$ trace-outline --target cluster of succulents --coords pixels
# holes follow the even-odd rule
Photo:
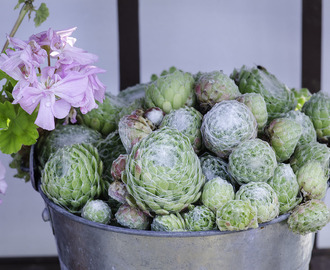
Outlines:
[[[224,231],[237,231],[258,228],[259,224],[271,221],[281,215],[288,215],[288,227],[295,233],[304,234],[318,231],[330,221],[330,211],[322,200],[326,195],[330,173],[330,149],[327,145],[329,139],[330,121],[329,97],[324,93],[312,94],[306,89],[297,90],[289,88],[264,68],[260,66],[249,68],[244,66],[228,76],[221,71],[190,73],[172,67],[159,75],[153,74],[150,82],[134,86],[120,92],[118,96],[107,95],[103,104],[83,117],[76,125],[60,126],[38,142],[39,162],[41,173],[41,189],[53,202],[90,221],[133,229],[173,232],[217,230]]]

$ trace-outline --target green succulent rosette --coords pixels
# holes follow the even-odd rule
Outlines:
[[[89,144],[75,144],[61,148],[50,157],[45,166],[42,172],[41,183],[41,189],[49,199],[73,213],[79,213],[84,205],[89,201],[98,198],[104,191],[105,187],[101,177],[103,168],[103,164],[99,156],[96,148]]]
[[[274,176],[267,182],[273,189],[276,193],[279,201],[280,206],[280,214],[286,213],[297,205],[302,202],[302,198],[299,191],[300,190],[299,185],[297,181],[297,178],[289,164],[280,163],[274,172]]]
[[[255,118],[249,108],[245,105],[235,100],[231,100],[218,103],[209,111],[204,116],[201,128],[203,141],[206,148],[220,157],[227,157],[233,149],[234,149],[242,142],[256,137],[257,133],[257,123]]]
[[[220,102],[224,100],[230,100],[234,99],[240,95],[241,95],[237,86],[234,81],[221,71],[215,71],[211,72],[207,72],[200,74],[196,82],[195,86],[195,90],[198,104],[201,111],[205,113],[211,109],[215,104]]]
[[[215,224],[216,216],[214,212],[210,209],[207,207],[203,205],[198,205],[189,210],[187,213],[184,213],[183,217],[185,221],[186,227],[188,231],[206,231],[211,230],[215,228]]]
[[[220,231],[235,231],[246,230],[250,228],[258,228],[257,213],[255,209],[248,200],[230,200],[221,208],[216,212],[216,223]]]
[[[285,114],[284,117],[290,119],[294,120],[295,122],[300,124],[302,128],[302,132],[298,142],[298,144],[304,144],[312,142],[316,142],[317,138],[315,129],[314,128],[313,124],[310,118],[302,112],[298,110],[292,110]]]
[[[102,135],[97,131],[81,125],[57,125],[55,129],[47,134],[41,137],[37,144],[38,160],[41,166],[44,167],[49,157],[60,148],[71,145],[81,143],[90,143],[95,145],[102,139]]]
[[[297,88],[292,88],[291,90],[294,94],[295,100],[296,98],[297,104],[295,110],[301,110],[304,104],[309,100],[312,95],[308,89],[307,88],[295,89]]]
[[[329,177],[330,155],[330,149],[327,145],[319,143],[320,142],[311,142],[311,143],[299,145],[296,148],[290,160],[290,164],[292,168],[295,173],[306,163],[314,160],[320,162],[322,166],[324,169],[326,176]]]
[[[111,209],[107,203],[101,200],[92,200],[88,202],[87,202],[83,208],[82,209],[81,216],[84,218],[94,222],[105,224],[109,224],[112,216],[112,212]]]
[[[272,187],[268,184],[264,182],[252,182],[241,186],[236,195],[235,200],[249,200],[252,206],[256,208],[257,214],[258,222],[261,223],[269,221],[273,219],[279,215],[279,201],[276,193]]]
[[[313,160],[306,163],[300,167],[296,174],[298,183],[304,198],[308,200],[313,199],[323,199],[325,196],[328,188],[327,179],[324,169],[321,163],[315,160]]]
[[[196,98],[194,90],[194,77],[190,74],[177,70],[173,72],[160,77],[148,85],[146,91],[145,102],[147,108],[158,107],[162,109],[165,113],[169,113],[172,109],[178,109],[185,106],[194,106],[196,102]]]
[[[140,209],[126,204],[122,204],[119,208],[115,214],[115,218],[117,223],[124,227],[130,228],[131,229],[144,230],[148,229],[148,228],[150,224],[150,220],[149,216],[144,213]]]
[[[175,128],[176,129],[188,137],[193,147],[196,154],[198,154],[202,149],[202,137],[200,129],[201,127],[203,117],[201,113],[192,107],[184,107],[176,110],[172,110],[169,114],[165,115],[161,123],[160,128],[165,127]]]
[[[248,93],[241,95],[235,99],[238,101],[245,104],[251,111],[256,119],[258,126],[258,131],[261,132],[267,124],[268,118],[267,106],[265,101],[261,94],[255,93]]]
[[[153,220],[151,224],[151,230],[154,231],[175,232],[187,231],[186,230],[186,225],[184,219],[181,215],[180,213],[170,213],[172,214],[160,215],[156,215]]]
[[[173,73],[178,70],[175,66],[171,66],[170,68],[166,70],[165,68],[159,75],[155,74],[155,73],[151,75],[150,80],[152,81],[156,81],[159,77],[167,75]],[[180,69],[179,71],[181,71]]]
[[[232,200],[235,198],[235,192],[233,187],[230,183],[225,180],[220,178],[220,176],[209,181],[204,185],[201,199],[203,204],[213,211],[215,212],[223,206],[227,201]]]
[[[198,200],[201,194],[201,189],[205,181],[205,178],[202,172],[198,156],[195,153],[188,138],[176,129],[165,127],[155,131],[135,145],[127,158],[123,181],[125,182],[129,193],[135,200],[137,205],[144,211],[150,211],[159,214],[166,214],[180,211]]]
[[[316,131],[318,140],[324,142],[328,142],[330,137],[330,94],[321,91],[312,95],[310,99],[303,105],[302,110],[306,115],[310,117]]]
[[[267,132],[270,139],[270,144],[276,153],[276,157],[278,162],[283,162],[289,159],[293,153],[297,145],[302,133],[302,128],[300,124],[293,120],[286,118],[278,118],[270,122]]]
[[[231,76],[231,77],[239,87],[239,91],[243,94],[248,93],[257,93],[261,94],[266,102],[269,120],[272,120],[276,118],[282,117],[283,113],[285,113],[296,108],[296,101],[293,92],[283,83],[276,78],[276,76],[267,71],[264,67],[260,66],[256,66],[251,68],[245,67],[247,66],[242,66],[239,70],[235,68]]]
[[[274,151],[267,142],[257,138],[258,139],[253,139],[243,142],[230,154],[229,159],[229,171],[232,176],[240,185],[245,184],[251,182],[265,182],[272,177],[273,177],[275,168],[277,167],[276,155]]]
[[[288,219],[288,226],[294,233],[302,235],[307,235],[305,234],[316,232],[320,230],[330,222],[330,211],[327,206],[322,200],[313,199],[308,201],[297,206],[292,212]]]

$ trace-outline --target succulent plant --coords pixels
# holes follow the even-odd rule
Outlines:
[[[111,168],[111,175],[114,180],[118,180],[121,181],[122,179],[122,173],[124,172],[126,164],[127,156],[129,155],[125,154],[120,154],[113,162]]]
[[[116,221],[122,226],[125,227],[132,229],[142,230],[146,230],[149,226],[150,224],[150,220],[149,216],[144,213],[138,208],[130,206],[126,204],[122,204],[119,208],[115,214]]]
[[[173,214],[161,215],[156,215],[153,220],[151,224],[151,230],[154,231],[179,232],[182,231],[186,231],[186,225],[184,220],[182,216],[178,213],[175,214],[171,213]]]
[[[297,104],[295,110],[301,110],[304,104],[304,103],[308,101],[312,95],[308,89],[307,88],[295,89],[297,88],[292,88],[291,90],[294,94],[295,100],[296,98]]]
[[[187,213],[184,213],[183,217],[185,221],[186,227],[188,231],[204,231],[211,230],[215,228],[215,222],[216,216],[214,212],[210,209],[207,207],[203,205],[198,205],[189,210]]]
[[[330,137],[330,96],[328,93],[320,91],[322,92],[314,93],[311,97],[304,105],[301,110],[308,116],[309,116],[312,121],[317,134],[318,139],[323,142],[328,142]]]
[[[267,71],[264,67],[260,66],[249,68],[243,65],[240,70],[235,69],[231,75],[231,77],[239,87],[239,91],[243,94],[248,93],[258,93],[262,95],[267,105],[268,116],[270,121],[281,116],[285,113],[296,108],[296,101],[293,93],[286,85],[278,80],[276,76]]]
[[[126,153],[126,150],[123,145],[120,138],[119,133],[117,130],[109,134],[103,139],[99,140],[96,146],[97,149],[100,157],[103,162],[103,167],[104,167],[102,176],[104,180],[105,180],[110,183],[114,180],[112,177],[111,172],[111,168],[114,161],[119,156]]]
[[[144,112],[143,110],[137,110],[131,113],[133,114],[123,116],[120,120],[118,126],[119,135],[122,142],[125,148],[127,153],[131,153],[130,152],[133,146],[143,138],[148,136],[152,132],[154,128],[153,124],[147,119],[142,116]]]
[[[255,93],[247,93],[242,95],[241,95],[235,99],[238,101],[245,104],[251,111],[253,114],[257,122],[258,127],[258,131],[262,132],[267,123],[268,117],[267,106],[265,101],[261,94]]]
[[[118,93],[117,97],[122,100],[126,103],[128,104],[132,104],[136,101],[138,100],[142,101],[145,97],[145,93],[147,85],[148,84],[136,84],[136,85],[128,87],[124,89]]]
[[[302,112],[298,110],[294,110],[290,111],[283,116],[286,118],[291,119],[300,124],[302,128],[302,133],[298,142],[298,144],[304,144],[312,142],[315,142],[317,139],[316,132],[314,128],[313,124],[309,117]]]
[[[279,203],[277,195],[273,188],[268,184],[264,182],[253,182],[246,184],[242,185],[236,194],[235,200],[249,200],[252,206],[256,208],[257,214],[258,222],[261,223],[269,221],[273,219],[279,215]]]
[[[251,204],[249,200],[230,200],[221,208],[217,210],[216,215],[216,223],[220,231],[235,231],[246,230],[250,228],[258,228],[257,214],[256,210]]]
[[[231,100],[229,101],[223,101],[217,104],[209,111],[204,116],[201,128],[203,141],[206,148],[220,157],[227,157],[234,148],[238,146],[239,143],[256,137],[257,133],[257,123],[255,118],[247,106],[235,100]]]
[[[280,214],[283,214],[287,212],[292,209],[302,201],[302,196],[300,196],[300,191],[299,185],[297,181],[297,178],[289,164],[280,163],[274,172],[274,176],[267,183],[273,188],[277,195],[279,202],[280,206]]]
[[[155,73],[151,75],[151,81],[156,81],[159,77],[167,75],[173,73],[178,70],[175,66],[171,66],[168,70],[163,70],[160,74],[160,75],[155,74]]]
[[[91,221],[100,223],[105,224],[109,224],[110,221],[112,216],[112,212],[111,209],[107,203],[101,200],[92,200],[88,202],[87,202],[83,208],[82,209],[81,215],[82,217]]]
[[[144,211],[151,211],[157,214],[167,214],[171,212],[178,212],[190,205],[198,200],[201,194],[201,189],[205,181],[200,165],[199,159],[191,146],[189,138],[184,135],[175,129],[165,127],[155,131],[135,145],[128,157],[123,180],[126,184],[128,192],[133,196],[138,206]]]
[[[40,138],[37,145],[38,158],[39,164],[43,167],[52,153],[56,152],[60,148],[79,143],[90,143],[96,145],[103,136],[97,131],[81,125],[57,125],[55,129],[46,135]]]
[[[201,111],[205,113],[211,109],[215,104],[220,102],[224,100],[230,100],[234,99],[240,95],[238,88],[234,81],[221,71],[214,71],[212,72],[206,72],[199,75],[197,82],[196,80],[195,89],[198,104]]]
[[[42,173],[41,182],[41,188],[45,195],[55,203],[63,207],[73,213],[79,213],[84,205],[89,201],[98,198],[104,190],[104,184],[101,178],[103,164],[99,156],[96,148],[89,144],[75,144],[61,148],[52,155],[47,162]]]
[[[313,160],[308,162],[301,166],[297,172],[297,180],[300,188],[303,195],[307,200],[312,199],[322,199],[325,197],[328,186],[327,181],[327,177],[325,176],[325,172],[323,167],[321,163],[315,160]]]
[[[143,117],[147,119],[157,128],[161,123],[165,115],[165,112],[159,108],[157,107],[153,107],[148,109],[144,112]]]
[[[295,121],[287,118],[278,118],[271,121],[267,130],[268,135],[270,138],[270,144],[276,153],[276,157],[278,162],[283,162],[289,159],[293,153],[302,133],[302,126]]]
[[[273,177],[275,168],[277,167],[276,155],[273,149],[269,145],[268,143],[259,139],[253,139],[243,142],[233,151],[229,157],[229,171],[232,176],[240,185],[251,182],[265,182],[272,177]]]
[[[233,187],[230,183],[223,179],[219,177],[218,177],[209,181],[204,185],[201,199],[203,204],[215,212],[223,206],[227,201],[232,200],[235,198],[235,192]]]
[[[288,224],[290,229],[295,233],[303,235],[310,233],[316,232],[322,229],[326,225],[330,222],[330,212],[326,205],[322,200],[312,199],[295,207],[288,219]]]
[[[235,182],[233,178],[231,176],[228,171],[228,164],[225,160],[218,157],[216,157],[207,152],[206,152],[200,156],[200,162],[203,174],[204,174],[206,178],[206,182],[213,179],[217,177],[219,177],[229,182],[234,186],[235,186]]]
[[[108,193],[109,197],[113,199],[122,204],[123,204],[127,203],[126,198],[128,195],[128,193],[125,185],[123,182],[116,180],[110,184],[108,189]]]
[[[200,129],[201,127],[203,117],[201,113],[192,107],[184,107],[176,110],[172,110],[169,114],[165,115],[161,123],[160,128],[167,126],[168,127],[176,129],[188,137],[194,149],[195,153],[199,153],[202,149],[202,137]]]
[[[158,107],[162,109],[165,113],[169,113],[172,109],[178,109],[186,105],[189,106],[194,106],[196,102],[196,98],[195,93],[193,88],[194,84],[194,79],[191,74],[177,70],[173,72],[160,77],[153,82],[147,86],[145,100],[147,108]]]
[[[319,161],[322,165],[325,171],[326,176],[329,177],[330,155],[330,149],[327,145],[319,143],[320,142],[311,142],[311,143],[300,145],[297,146],[290,160],[290,164],[292,168],[295,173],[306,163],[313,160]]]

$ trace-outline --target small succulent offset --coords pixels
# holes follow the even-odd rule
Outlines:
[[[235,231],[246,230],[250,228],[258,228],[257,214],[256,210],[251,204],[249,200],[230,200],[221,208],[216,212],[216,223],[220,231]]]
[[[126,164],[127,156],[129,155],[125,154],[121,154],[112,162],[111,169],[111,175],[113,179],[113,180],[117,180],[121,181],[122,179],[122,173],[124,172]]]
[[[214,212],[210,209],[207,207],[203,205],[199,205],[191,208],[188,212],[183,214],[183,217],[185,221],[186,227],[188,231],[204,231],[211,230],[215,228],[215,224],[216,216]]]
[[[276,193],[270,185],[264,182],[252,182],[241,186],[236,195],[235,200],[249,200],[252,206],[256,208],[257,214],[258,222],[261,223],[269,221],[273,219],[279,215],[279,203],[278,198]]]
[[[122,226],[127,228],[141,230],[145,230],[149,227],[150,223],[149,217],[138,208],[124,204],[122,204],[119,208],[115,214],[116,221]]]
[[[286,118],[279,118],[272,120],[267,129],[267,132],[270,139],[270,144],[276,153],[276,157],[278,162],[283,162],[289,159],[293,153],[297,145],[299,140],[302,133],[302,128],[300,124],[293,120]]]
[[[327,206],[322,200],[312,199],[295,207],[288,219],[288,223],[289,227],[293,232],[298,234],[305,235],[309,233],[316,232],[320,230],[326,225],[330,222],[330,211]]]
[[[134,146],[131,152],[128,156],[123,180],[126,184],[127,189],[130,194],[135,200],[137,205],[145,212],[150,211],[159,214],[167,214],[180,211],[198,200],[201,194],[201,189],[205,181],[205,179],[200,166],[200,162],[191,145],[189,138],[184,135],[175,129],[164,127],[153,132]]]
[[[73,213],[79,213],[84,205],[89,201],[98,198],[104,190],[104,184],[101,178],[103,165],[96,148],[89,144],[75,144],[61,148],[50,157],[46,164],[42,173],[41,182],[41,188],[45,195],[55,203],[63,207]]]
[[[153,220],[151,224],[151,230],[154,231],[177,232],[186,231],[186,226],[184,218],[182,217],[180,213],[173,214],[172,212],[172,214],[162,215],[156,215]]]
[[[169,114],[165,115],[161,123],[160,128],[167,126],[168,127],[176,129],[188,137],[193,147],[196,154],[198,154],[202,149],[202,137],[200,129],[201,127],[203,117],[201,113],[192,107],[184,107],[176,110],[172,110]]]
[[[218,103],[209,111],[204,116],[201,128],[203,141],[206,148],[220,157],[227,157],[231,152],[234,149],[242,142],[256,137],[257,133],[257,123],[255,118],[249,108],[245,105],[235,100],[231,100],[227,101],[223,101]]]
[[[194,84],[194,79],[191,74],[177,70],[172,73],[166,74],[168,75],[161,76],[147,86],[145,97],[146,108],[157,107],[162,109],[165,113],[169,113],[172,109],[178,109],[185,106],[194,106],[196,102],[196,98],[195,93],[193,88]]]
[[[302,111],[308,116],[309,116],[312,121],[317,134],[318,139],[323,142],[328,142],[330,137],[330,97],[329,93],[324,92],[320,91],[322,92],[315,93],[311,96],[309,100],[306,102],[302,108]]]
[[[297,104],[295,110],[298,111],[298,110],[300,111],[305,103],[306,102],[309,100],[312,95],[308,89],[307,88],[295,89],[297,88],[292,88],[291,90],[294,94],[295,100],[296,98]]]
[[[195,86],[195,90],[198,104],[201,111],[205,113],[211,109],[215,104],[220,102],[224,100],[230,100],[234,99],[240,95],[238,88],[234,81],[221,71],[215,71],[209,72],[201,73],[196,82]]]
[[[116,180],[110,184],[108,189],[108,193],[109,197],[122,204],[123,204],[127,203],[126,198],[128,195],[128,193],[125,185],[123,182]]]
[[[215,212],[223,206],[227,201],[232,200],[235,198],[235,192],[233,187],[230,183],[225,180],[220,178],[220,176],[209,181],[204,185],[201,199],[203,204],[213,211]]]
[[[107,203],[101,200],[92,200],[88,202],[87,202],[85,206],[82,209],[81,216],[84,218],[94,222],[105,224],[109,224],[110,220],[111,220],[112,214],[111,209]]]
[[[251,182],[265,182],[272,177],[273,177],[275,168],[277,167],[276,155],[273,149],[269,145],[268,143],[260,139],[253,139],[240,143],[238,146],[231,154],[229,157],[229,171],[232,176],[240,185]]]
[[[277,194],[280,205],[280,214],[283,214],[287,212],[292,209],[302,201],[302,197],[299,191],[300,190],[299,185],[297,181],[297,178],[289,164],[280,163],[277,167],[274,172],[274,176],[267,182],[274,190]]]

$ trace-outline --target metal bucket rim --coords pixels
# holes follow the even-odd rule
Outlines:
[[[103,224],[91,221],[81,217],[73,214],[61,207],[57,205],[48,198],[42,191],[39,184],[38,190],[40,194],[48,207],[50,207],[55,211],[75,221],[76,222],[84,224],[88,226],[93,227],[104,230],[118,233],[136,235],[154,237],[199,237],[219,235],[229,234],[236,233],[240,233],[248,231],[258,230],[262,229],[266,226],[281,222],[285,220],[289,217],[290,213],[283,214],[268,222],[262,223],[259,224],[258,228],[251,228],[247,230],[237,231],[223,231],[217,230],[201,231],[191,232],[193,231],[177,232],[164,232],[145,230],[132,229],[110,225]]]

